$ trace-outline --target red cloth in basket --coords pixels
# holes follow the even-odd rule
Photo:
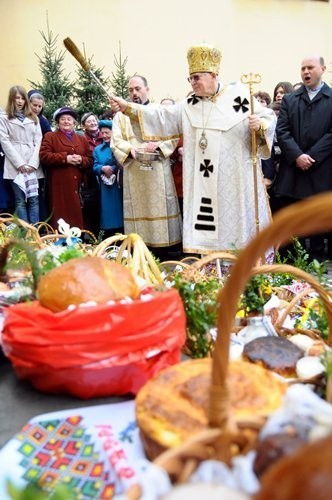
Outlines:
[[[19,378],[30,380],[34,387],[43,392],[58,393],[68,393],[84,399],[95,397],[136,393],[147,380],[164,368],[180,361],[181,349],[185,341],[186,320],[181,298],[176,290],[172,289],[163,292],[153,291],[150,300],[136,300],[130,303],[119,303],[77,308],[73,310],[54,313],[43,307],[37,302],[18,304],[8,308],[4,324],[2,343],[5,355],[10,359]]]

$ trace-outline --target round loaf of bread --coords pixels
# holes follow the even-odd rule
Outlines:
[[[244,359],[256,363],[285,377],[296,376],[296,362],[305,355],[302,350],[286,338],[271,336],[260,337],[248,342],[245,346],[242,354]]]
[[[279,460],[269,468],[262,478],[260,491],[254,496],[254,500],[326,500],[331,498],[332,486],[332,436],[316,441],[316,442],[304,445],[295,453]]]
[[[137,421],[144,447],[149,458],[153,459],[166,449],[175,447],[180,445],[197,433],[208,428],[208,409],[211,379],[212,362],[210,358],[186,361],[168,368],[146,383],[136,396],[136,413]],[[230,389],[230,401],[232,416],[238,422],[243,422],[254,417],[265,417],[281,406],[285,389],[285,385],[269,371],[257,365],[241,361],[236,361],[229,364],[228,381]]]
[[[93,301],[99,304],[105,303],[112,300],[116,301],[128,297],[134,299],[139,297],[140,291],[133,276],[127,268],[116,262],[96,257],[89,256],[72,259],[42,276],[38,283],[37,290],[37,294],[40,304],[54,312],[62,311],[66,309],[71,305],[77,306],[83,302]]]

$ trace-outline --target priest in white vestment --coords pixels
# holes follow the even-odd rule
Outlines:
[[[124,217],[124,230],[126,234],[133,233],[138,233],[148,246],[154,248],[163,248],[172,246],[182,241],[182,220],[173,178],[169,158],[178,145],[178,136],[166,140],[160,139],[156,140],[151,137],[147,142],[142,138],[139,124],[137,120],[130,121],[128,117],[118,111],[113,119],[112,150],[117,160],[123,167],[123,195]],[[149,89],[145,77],[136,75],[129,80],[129,92],[131,101],[142,104],[144,108],[150,108],[148,93]],[[149,152],[159,151],[160,160],[151,162],[151,170],[144,169],[136,159],[136,154],[141,148],[145,148]]]
[[[268,198],[261,169],[260,160],[269,158],[276,122],[276,116],[272,110],[262,106],[255,99],[255,107],[253,115],[250,109],[250,96],[248,86],[239,82],[226,85],[220,83],[218,75],[221,58],[220,50],[208,45],[193,46],[188,50],[189,76],[188,80],[192,85],[193,93],[183,101],[172,106],[153,105],[142,106],[116,98],[111,99],[112,108],[124,112],[133,123],[139,124],[140,130],[143,140],[167,140],[183,134],[183,201],[184,205],[183,234],[183,252],[198,253],[208,253],[212,251],[236,251],[244,247],[256,234],[258,229],[264,228],[271,220]],[[252,130],[256,134],[257,148],[257,161],[256,166],[257,182],[254,181],[254,174],[252,154]]]

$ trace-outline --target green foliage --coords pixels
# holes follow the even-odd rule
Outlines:
[[[38,277],[38,261],[33,247],[24,239],[14,240],[13,239],[6,242],[0,249],[0,276],[3,276],[11,266],[12,263],[17,265],[17,261],[12,260],[16,257],[19,261],[21,263],[21,267],[17,266],[18,269],[29,266],[31,273],[23,279],[25,286],[30,288],[32,293],[28,292],[27,298],[33,295],[37,285]],[[22,266],[23,262],[25,266]]]
[[[324,366],[326,370],[327,377],[331,377],[332,375],[332,351],[328,350],[322,355],[321,359],[322,363]]]
[[[260,275],[254,276],[249,280],[245,292],[241,295],[240,305],[247,313],[254,312],[262,312],[264,305],[270,297],[272,291],[271,287],[277,287],[289,285],[293,282],[294,276],[288,273],[273,273],[270,275]],[[315,276],[320,283],[326,282],[326,265],[315,260],[311,261],[308,254],[296,237],[293,241],[294,250],[287,253],[287,258],[281,259],[278,253],[276,259],[277,263],[286,264],[290,264],[306,272]],[[312,322],[316,317],[316,312],[312,310]],[[322,327],[324,322],[322,317]]]
[[[42,51],[42,55],[35,54],[38,59],[38,64],[42,78],[40,82],[36,82],[28,80],[32,87],[41,92],[45,99],[44,114],[51,121],[55,110],[63,106],[73,105],[77,111],[80,118],[86,111],[92,111],[99,117],[108,108],[108,98],[105,92],[96,82],[90,72],[86,72],[79,65],[77,68],[77,75],[74,84],[70,81],[69,75],[65,75],[63,66],[66,50],[58,50],[58,41],[59,35],[54,35],[49,26],[48,15],[47,16],[47,28],[46,32],[40,31],[44,44]],[[112,80],[103,75],[104,68],[97,68],[91,64],[92,58],[88,59],[92,71],[107,90],[111,87],[113,93],[126,99],[129,97],[128,88],[129,77],[126,73],[127,57],[123,58],[121,52],[121,45],[119,41],[119,56],[114,55],[114,62],[116,69],[112,74]]]
[[[178,290],[184,305],[187,321],[187,338],[186,345],[194,358],[202,358],[208,356],[214,345],[213,341],[207,330],[216,326],[217,311],[216,302],[221,285],[217,278],[209,278],[196,282],[188,281],[182,277],[181,272],[174,275],[174,287]]]
[[[7,489],[9,496],[13,500],[45,500],[52,497],[52,500],[75,500],[77,497],[65,484],[60,484],[51,492],[43,489],[35,483],[28,483],[25,487],[21,488],[14,485],[11,481],[7,481]]]
[[[240,298],[240,308],[244,310],[246,314],[254,312],[262,313],[265,304],[269,298],[271,294],[270,282],[268,276],[264,274],[253,276],[248,282],[246,288],[244,292]]]
[[[105,238],[105,231],[101,229],[98,234],[97,241],[97,245],[101,243]]]
[[[119,54],[118,58],[114,54],[114,63],[116,68],[115,72],[112,72],[111,86],[113,92],[115,96],[121,97],[128,100],[129,96],[128,86],[129,82],[129,77],[126,72],[126,67],[128,58],[126,56],[123,60],[121,50],[121,44],[119,41]]]
[[[323,286],[327,286],[327,279],[328,281],[326,262],[322,262],[322,263],[315,259],[311,261],[309,255],[303,247],[298,239],[294,238],[292,241],[293,245],[293,251],[288,250],[286,259],[281,260],[279,254],[277,257],[278,263],[289,263],[298,268],[314,276]],[[318,330],[322,339],[327,339],[329,334],[327,315],[322,302],[319,298],[317,299],[319,306],[318,308],[308,307],[308,316],[304,326],[311,330]],[[301,323],[300,317],[295,324],[298,327]]]
[[[273,273],[270,278],[270,282],[271,286],[276,287],[284,286],[289,285],[293,282],[294,278],[291,274],[287,273]]]
[[[74,258],[82,257],[86,254],[80,249],[74,246],[64,246],[64,247],[50,247],[45,249],[45,251],[42,251],[42,255],[39,258],[39,275],[46,274],[54,268]],[[57,248],[60,250],[55,253],[51,249]]]
[[[108,106],[108,97],[104,91],[96,82],[90,72],[84,71],[82,67],[78,65],[77,68],[77,78],[73,86],[73,90],[75,101],[75,109],[80,117],[80,119],[85,112],[94,112],[99,118]],[[92,57],[87,60],[91,66],[91,70],[106,89],[107,91],[110,86],[110,81],[108,77],[106,79],[103,75],[104,68],[97,68],[92,63]],[[86,58],[85,52],[84,57]]]
[[[54,35],[49,27],[48,16],[47,17],[47,32],[39,31],[44,42],[43,53],[42,57],[37,54],[38,64],[42,77],[42,82],[37,82],[29,81],[33,87],[41,92],[45,99],[44,113],[47,118],[51,121],[55,110],[62,106],[70,105],[72,93],[69,76],[65,75],[63,66],[65,51],[60,51],[57,49],[58,35]]]
[[[13,223],[6,227],[6,231],[0,230],[0,246],[3,247],[7,243],[12,240],[19,241],[28,241],[28,230],[16,223]],[[24,268],[29,265],[29,261],[25,250],[18,246],[14,246],[16,247],[12,247],[7,257],[7,261],[4,269],[12,268],[10,269],[20,269]]]
[[[68,261],[68,260],[86,255],[83,250],[73,246],[66,247],[56,246],[50,246],[38,251],[27,241],[22,238],[17,240],[12,239],[8,241],[0,249],[0,275],[2,275],[10,269],[29,269],[30,273],[25,275],[24,280],[25,286],[31,288],[31,294],[34,295],[36,290],[38,281],[40,277],[48,272],[52,269]],[[28,297],[31,297],[29,292]]]
[[[327,315],[321,299],[318,297],[316,302],[315,307],[308,307],[307,317],[305,321],[306,322],[302,322],[300,317],[296,320],[295,325],[300,328],[303,327],[310,330],[318,331],[319,335],[323,340],[327,340],[329,336],[329,329]]]
[[[319,390],[316,389],[316,391],[321,398],[325,399],[328,397],[328,393],[330,393],[329,387],[331,387],[332,367],[332,352],[331,350],[327,350],[321,355],[320,359],[325,369],[324,377],[323,379],[323,383],[321,387],[318,387]]]
[[[309,329],[319,329],[320,335],[324,340],[328,340],[329,332],[328,321],[326,312],[321,302],[321,306],[318,311],[312,308],[309,308],[308,317]]]
[[[310,260],[310,256],[297,238],[292,239],[293,246],[293,250],[288,250],[285,258],[281,259],[280,254],[277,253],[277,263],[290,264],[297,268],[316,276],[319,282],[323,282],[325,278],[324,276],[327,272],[326,264],[324,262],[320,263],[317,259]]]

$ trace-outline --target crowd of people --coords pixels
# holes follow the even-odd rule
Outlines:
[[[6,109],[0,112],[0,211],[13,213],[31,224],[46,220],[56,229],[58,220],[62,218],[69,224],[107,237],[117,233],[138,233],[156,256],[162,258],[185,253],[205,253],[217,250],[234,251],[244,247],[257,231],[266,226],[276,211],[301,199],[332,189],[332,89],[322,80],[327,67],[321,56],[308,56],[303,59],[300,72],[302,82],[294,85],[287,81],[278,82],[272,94],[262,90],[256,92],[252,102],[249,85],[238,82],[227,85],[219,78],[221,55],[220,49],[205,44],[189,48],[187,55],[191,90],[185,98],[177,102],[168,96],[158,104],[150,102],[148,81],[144,76],[136,74],[129,79],[129,102],[114,96],[110,101],[110,109],[100,118],[88,110],[81,118],[79,128],[77,112],[68,105],[55,110],[53,117],[54,128],[43,114],[44,97],[36,88],[28,92],[20,85],[10,88]],[[327,256],[332,257],[332,239],[329,234],[310,238],[309,252],[313,258],[322,258],[328,240]],[[153,158],[150,162],[142,161],[147,156]]]

